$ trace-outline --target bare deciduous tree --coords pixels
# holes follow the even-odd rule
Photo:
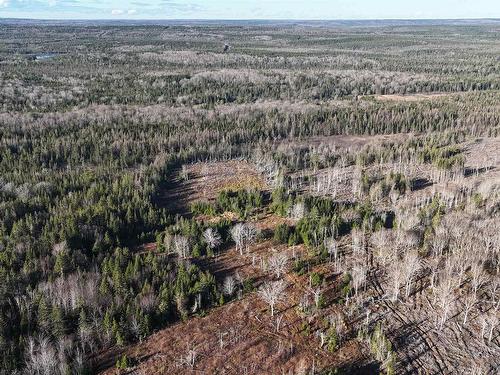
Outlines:
[[[190,253],[190,248],[189,239],[186,237],[182,236],[178,235],[180,236],[175,236],[173,241],[174,245],[174,250],[178,255],[179,257],[184,258],[188,257]]]
[[[255,241],[257,237],[257,229],[254,224],[249,223],[245,224],[244,236],[244,240],[247,254],[249,252],[249,248]]]
[[[276,281],[268,282],[264,283],[258,292],[259,296],[267,303],[269,304],[271,311],[271,316],[274,316],[274,309],[276,304],[280,301],[284,299],[284,294],[286,287],[286,283],[282,280],[278,280],[280,281]]]
[[[438,326],[440,330],[443,328],[446,321],[450,312],[452,307],[453,297],[453,289],[452,287],[453,283],[450,277],[445,278],[447,279],[441,281],[439,285],[435,289],[436,296],[439,304],[441,316],[439,320]]]
[[[486,281],[486,276],[483,267],[483,265],[478,263],[474,263],[471,267],[470,271],[471,277],[471,285],[473,293],[477,295],[479,289],[483,286]]]
[[[240,255],[243,255],[243,250],[249,251],[249,247],[255,240],[257,236],[257,231],[256,227],[252,224],[248,223],[244,224],[245,223],[237,223],[231,230],[231,235],[236,245],[236,249],[240,252]]]
[[[205,241],[210,249],[213,250],[217,248],[222,243],[220,233],[219,235],[218,231],[212,228],[208,228],[204,231],[203,236]]]
[[[224,295],[231,296],[235,293],[234,292],[236,285],[234,278],[231,276],[227,276],[224,281],[223,288]]]
[[[141,327],[139,322],[138,321],[134,315],[130,323],[130,329],[135,339],[137,339],[141,342],[142,342],[141,331]]]
[[[466,296],[464,303],[464,317],[463,324],[465,325],[467,322],[468,315],[476,303],[477,302],[477,298],[476,294],[473,293]]]
[[[276,252],[269,258],[268,263],[268,265],[270,269],[275,275],[279,279],[285,271],[287,267],[288,257],[284,252]]]
[[[325,245],[327,250],[330,257],[330,262],[333,260],[334,263],[337,267],[339,255],[339,248],[336,240],[332,237],[325,239]]]
[[[244,244],[245,234],[245,227],[243,223],[237,223],[231,230],[231,236],[236,245],[236,250],[240,252],[240,255],[243,255]]]
[[[420,260],[418,255],[416,251],[409,251],[405,256],[403,260],[403,266],[402,264],[404,274],[405,284],[405,295],[408,299],[411,291],[411,285],[414,278],[420,268]]]
[[[67,251],[67,243],[68,242],[64,241],[53,245],[52,252],[54,256],[55,256],[66,251]]]
[[[432,252],[434,256],[442,256],[443,252],[447,245],[448,241],[448,236],[446,230],[443,226],[439,226],[436,230],[435,236],[432,239],[431,244]]]
[[[50,342],[48,338],[42,336],[38,338],[37,343],[31,338],[30,338],[26,355],[27,368],[29,373],[44,375],[51,375],[56,373],[59,361],[56,350]]]
[[[373,254],[380,264],[386,266],[391,259],[394,253],[391,249],[390,245],[392,237],[392,232],[388,230],[383,229],[376,232],[372,235],[371,240],[374,250]]]
[[[494,280],[490,282],[488,289],[490,298],[490,300],[493,305],[494,310],[497,311],[500,307],[500,292],[499,294],[500,288],[500,280],[496,277]]]
[[[499,319],[498,315],[494,314],[493,314],[489,316],[488,320],[489,328],[488,341],[490,344],[493,338],[493,333],[495,329],[498,325],[499,321]]]
[[[391,301],[395,302],[398,300],[401,286],[404,280],[404,274],[399,264],[393,263],[389,269],[389,273],[390,291]]]
[[[366,268],[365,266],[361,264],[357,264],[351,269],[352,283],[352,284],[354,288],[356,296],[358,293],[359,288],[365,284],[366,280]]]

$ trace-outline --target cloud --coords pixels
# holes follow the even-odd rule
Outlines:
[[[200,5],[194,2],[185,3],[177,0],[162,0],[160,1],[162,9],[169,11],[188,12],[186,13],[192,12],[201,11],[205,8]]]
[[[114,9],[110,11],[113,16],[129,15],[130,16],[134,15],[138,13],[136,9],[130,9],[126,10],[120,9]]]
[[[0,7],[7,7],[9,4],[9,0],[0,0]]]

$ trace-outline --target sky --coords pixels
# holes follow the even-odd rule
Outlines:
[[[0,0],[0,18],[78,19],[304,19],[308,20],[319,19],[428,19],[479,18],[500,18],[500,0],[150,0]]]

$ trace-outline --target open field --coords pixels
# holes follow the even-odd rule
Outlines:
[[[0,374],[223,374],[227,375],[450,374],[497,375],[500,368],[500,28],[498,21],[270,22],[159,22],[133,23],[0,20]]]
[[[428,94],[421,94],[399,95],[377,95],[373,96],[378,100],[385,101],[398,101],[409,102],[427,100],[437,99],[445,97],[454,94],[444,93],[432,93]]]

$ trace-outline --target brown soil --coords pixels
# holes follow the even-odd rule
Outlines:
[[[274,326],[275,322],[270,317],[266,306],[253,296],[249,296],[213,310],[208,316],[191,318],[185,323],[179,323],[150,336],[145,342],[125,349],[130,358],[140,363],[134,368],[134,373],[151,374],[263,374],[299,373],[301,369],[311,369],[313,365],[318,369],[343,362],[357,353],[358,349],[350,343],[334,355],[318,349],[318,344],[300,332],[301,319],[297,316],[293,308],[289,308],[280,314],[283,318],[279,333]],[[187,364],[185,358],[189,350],[194,350],[197,354],[193,365]],[[102,374],[119,374],[116,369],[108,369]]]

